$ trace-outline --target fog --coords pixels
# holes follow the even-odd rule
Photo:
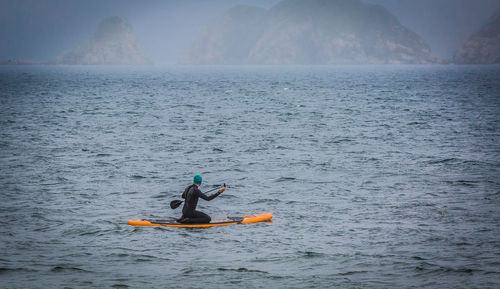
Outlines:
[[[364,2],[378,4],[384,6],[399,19],[402,24],[418,33],[429,45],[433,53],[442,58],[449,59],[453,54],[456,48],[472,34],[480,29],[494,11],[500,9],[500,0],[363,0]]]
[[[62,52],[88,41],[100,20],[108,16],[118,16],[127,20],[131,25],[139,41],[143,45],[146,57],[156,64],[176,64],[181,53],[186,50],[200,32],[205,23],[235,5],[242,4],[262,7],[268,9],[280,1],[276,0],[168,0],[162,1],[110,0],[98,1],[94,0],[80,1],[50,0],[0,0],[0,60],[10,59],[44,61],[52,59]],[[401,23],[418,33],[429,45],[433,53],[442,58],[450,58],[458,45],[486,22],[489,15],[495,10],[500,8],[500,1],[496,0],[363,0],[364,2],[383,5],[399,19]]]
[[[191,0],[144,1],[128,0],[94,0],[76,1],[54,0],[0,0],[0,60],[13,59],[45,61],[55,57],[61,52],[72,48],[89,40],[94,32],[99,21],[108,16],[118,16],[127,20],[131,25],[139,41],[143,45],[146,56],[155,63],[162,64],[171,64],[176,63],[180,53],[188,47],[190,43],[198,34],[205,23],[217,15],[237,4],[257,5],[265,8],[269,8],[279,1],[253,0],[219,0],[213,1]]]

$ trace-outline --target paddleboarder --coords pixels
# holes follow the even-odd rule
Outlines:
[[[193,184],[187,187],[183,193],[181,197],[185,199],[183,208],[183,212],[182,217],[177,222],[184,223],[208,223],[212,220],[210,216],[200,211],[197,211],[196,208],[199,198],[209,201],[215,198],[225,191],[225,186],[218,189],[218,192],[210,196],[208,196],[200,191],[199,188],[202,182],[202,176],[198,174],[193,177]]]

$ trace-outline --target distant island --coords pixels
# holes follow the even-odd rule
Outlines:
[[[500,11],[496,11],[490,18],[487,24],[483,26],[481,30],[469,37],[456,51],[453,59],[455,63],[462,64],[500,64]]]
[[[210,22],[188,50],[179,59],[180,64],[344,64],[388,64],[411,63],[420,64],[441,62],[430,50],[427,44],[416,33],[405,27],[390,13],[383,6],[366,4],[358,0],[284,0],[268,10],[249,6],[236,6]]]
[[[6,59],[8,60],[4,60],[0,61],[0,65],[33,65],[38,64],[40,63],[35,61],[29,60],[11,59]]]
[[[98,26],[94,35],[91,39],[88,44],[82,45],[70,51],[66,51],[62,53],[54,60],[48,63],[55,64],[84,65],[142,65],[150,63],[143,54],[142,49],[135,36],[130,25],[124,20],[118,17],[110,17],[103,20]]]

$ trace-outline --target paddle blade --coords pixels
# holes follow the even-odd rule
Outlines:
[[[174,200],[170,202],[170,205],[171,209],[175,209],[179,207],[182,203],[184,201],[180,200]]]

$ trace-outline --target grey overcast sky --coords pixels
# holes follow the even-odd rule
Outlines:
[[[217,15],[238,4],[242,4],[270,8],[280,0],[152,0],[148,1],[126,0],[0,0],[0,60],[12,59],[44,61],[54,58],[61,52],[87,42],[93,33],[99,21],[108,16],[119,16],[125,18],[131,25],[137,37],[144,47],[146,56],[156,64],[175,64],[181,52],[185,50],[198,34],[205,23]],[[443,58],[450,58],[455,48],[471,34],[479,29],[494,10],[500,9],[500,0],[362,0],[363,2],[383,5],[399,19],[401,23],[418,33],[428,43],[435,54]]]

